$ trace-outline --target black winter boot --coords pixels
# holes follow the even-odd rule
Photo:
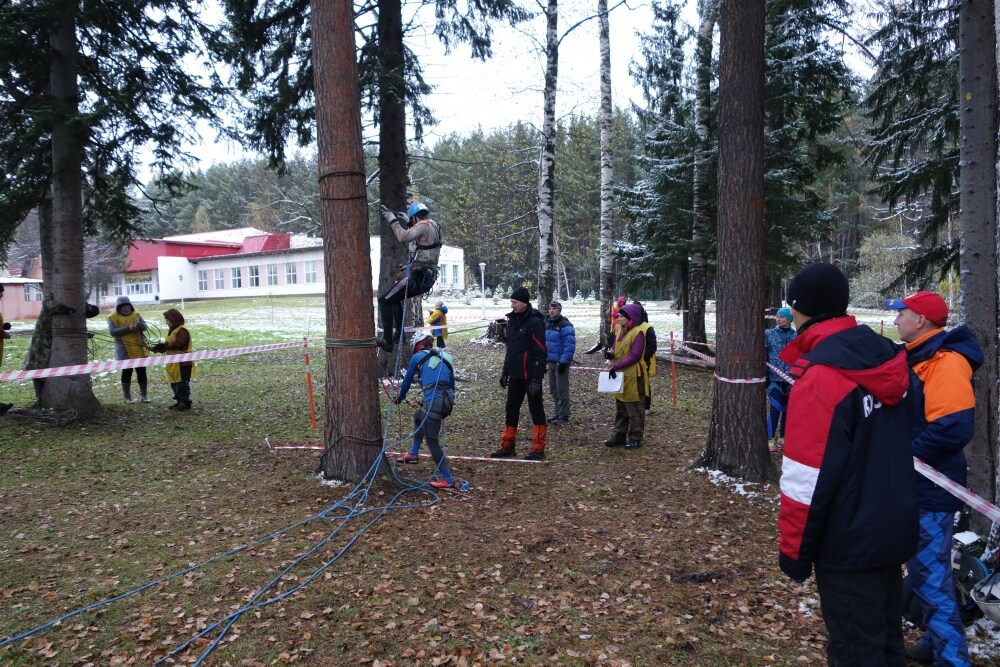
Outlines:
[[[621,446],[626,444],[626,435],[622,433],[615,432],[611,437],[604,441],[604,445],[607,447],[616,447]]]

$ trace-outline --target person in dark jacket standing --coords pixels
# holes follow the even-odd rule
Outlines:
[[[850,294],[846,277],[832,264],[814,263],[799,271],[788,287],[787,298],[798,334],[781,353],[795,380],[789,396],[779,515],[781,570],[795,581],[804,582],[814,570],[828,636],[827,655],[829,665],[873,665],[902,667],[906,664],[902,627],[902,565],[916,553],[918,530],[916,475],[913,469],[910,429],[913,416],[910,401],[903,401],[911,384],[904,350],[846,314]]]
[[[782,447],[785,434],[787,401],[791,385],[778,371],[788,375],[788,365],[780,359],[779,355],[786,345],[797,335],[791,325],[792,311],[787,308],[780,308],[775,315],[776,326],[765,331],[764,341],[768,387],[767,395],[769,404],[767,423],[769,446],[771,452],[779,451]]]
[[[912,454],[964,487],[967,483],[967,465],[963,450],[974,435],[975,398],[972,377],[975,370],[982,365],[984,356],[971,330],[965,324],[945,331],[949,311],[946,303],[937,293],[920,291],[906,298],[887,301],[886,307],[899,311],[894,323],[905,346],[909,365],[916,377],[913,398],[916,402],[914,420]],[[907,571],[914,595],[920,601],[925,632],[916,644],[907,648],[907,656],[919,662],[955,666],[970,666],[964,626],[956,600],[951,555],[955,513],[962,508],[963,502],[922,476],[918,476],[920,537],[918,554],[908,562]]]
[[[499,383],[507,392],[505,413],[505,424],[502,434],[500,448],[489,455],[493,458],[505,458],[516,456],[515,445],[521,406],[527,396],[533,426],[531,451],[523,458],[527,460],[545,460],[546,432],[547,426],[543,401],[542,382],[546,369],[547,354],[545,340],[544,319],[541,313],[530,305],[531,296],[528,290],[522,286],[514,289],[510,297],[512,310],[507,316],[505,359]]]
[[[549,316],[545,325],[545,340],[547,351],[549,386],[555,408],[555,415],[547,420],[549,424],[566,424],[570,417],[570,365],[574,359],[576,338],[574,326],[562,313],[562,304],[558,301],[551,301],[549,308]]]

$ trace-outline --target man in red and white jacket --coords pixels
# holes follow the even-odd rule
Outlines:
[[[790,283],[787,296],[798,335],[780,354],[796,380],[789,398],[779,517],[781,570],[801,583],[815,570],[822,611],[829,635],[827,652],[830,665],[906,665],[902,630],[901,567],[916,551],[918,530],[916,479],[911,450],[912,405],[903,399],[911,386],[905,352],[846,313],[849,295],[847,278],[833,265],[818,262],[803,268]]]

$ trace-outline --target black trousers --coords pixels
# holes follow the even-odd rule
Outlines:
[[[407,298],[412,298],[428,293],[432,288],[437,277],[437,271],[428,267],[416,266],[410,268],[410,275],[405,275],[382,294],[378,298],[379,315],[384,339],[389,341],[402,339],[404,326],[403,317],[403,301]]]
[[[816,567],[816,578],[822,612],[829,636],[827,650],[828,664],[832,667],[905,667],[907,660],[905,656],[902,626],[902,580],[901,567],[897,565],[878,569],[855,571],[837,571]]]
[[[546,426],[546,418],[544,408],[543,394],[540,380],[537,385],[537,392],[529,392],[529,381],[510,378],[508,384],[505,411],[505,424],[516,428],[519,422],[520,410],[526,396],[528,400],[528,405],[533,424],[539,426]]]
[[[172,383],[171,384],[175,401],[179,403],[190,403],[190,381],[192,373],[192,366],[179,366],[181,381]]]
[[[121,382],[125,385],[130,385],[134,369],[137,378],[137,382],[142,386],[146,385],[147,381],[147,367],[136,367],[135,369],[129,368],[123,369],[121,373]]]

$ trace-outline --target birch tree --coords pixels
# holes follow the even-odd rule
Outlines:
[[[600,63],[600,108],[599,115],[601,135],[600,144],[600,165],[601,173],[600,196],[600,239],[599,262],[601,314],[600,339],[605,347],[610,347],[612,341],[610,325],[611,305],[615,297],[613,244],[614,240],[613,191],[614,183],[612,141],[612,127],[613,115],[611,79],[610,25],[607,0],[598,0]]]
[[[544,312],[553,295],[555,274],[554,225],[556,126],[555,110],[558,76],[558,50],[559,46],[558,23],[558,0],[549,0],[545,10],[546,24],[546,37],[545,46],[546,64],[544,78],[542,144],[539,165],[537,219],[539,240],[538,263],[538,308]]]
[[[778,475],[767,453],[765,426],[760,407],[764,404],[762,373],[764,366],[762,339],[765,290],[764,260],[764,0],[723,0],[721,8],[721,38],[719,72],[719,190],[717,356],[712,413],[707,444],[696,464],[756,482],[775,481]]]

